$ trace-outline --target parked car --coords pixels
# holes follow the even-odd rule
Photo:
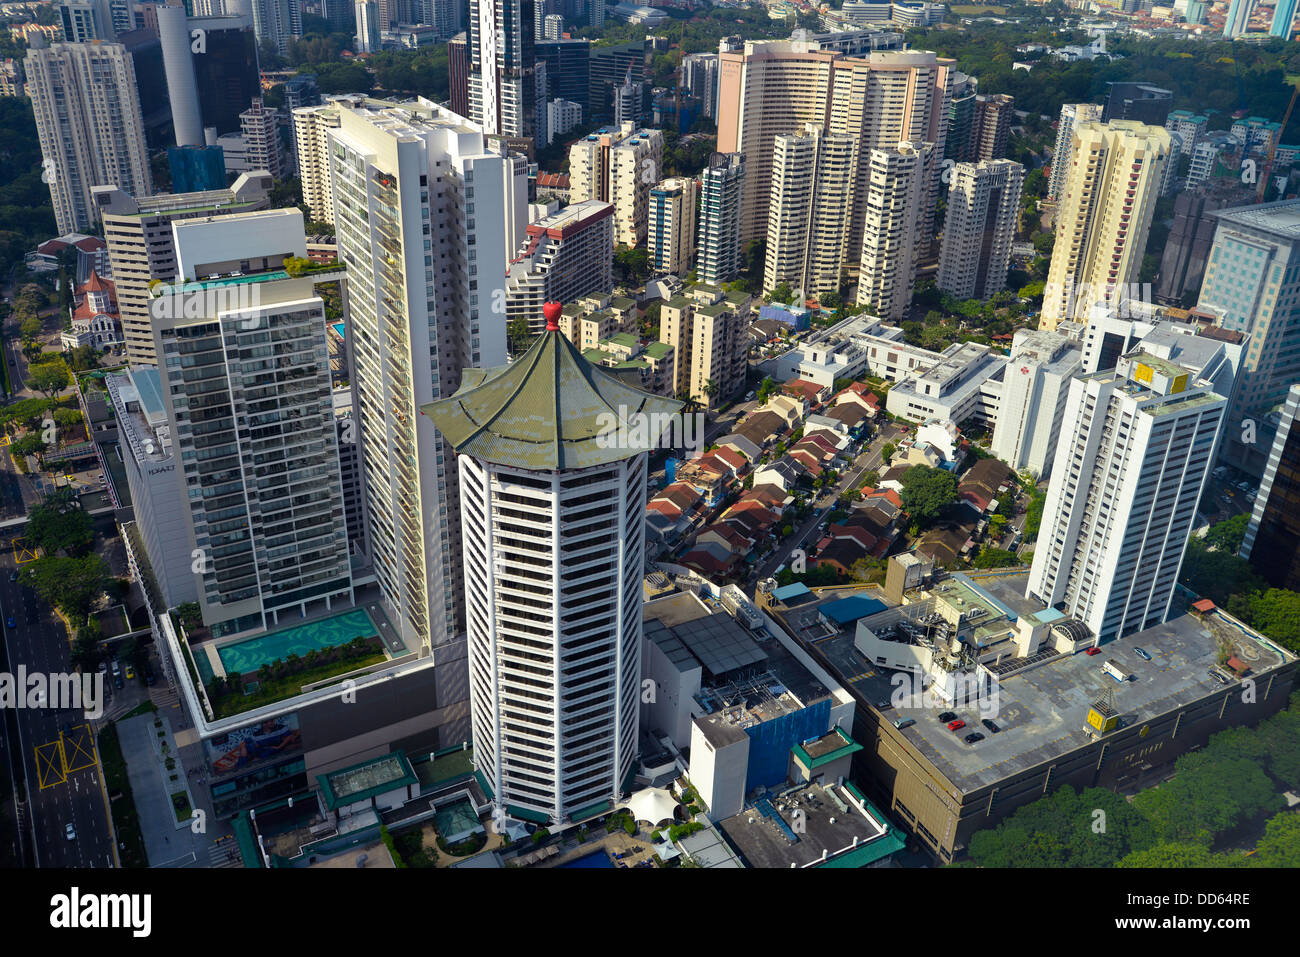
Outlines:
[[[1142,648],[1140,647],[1134,646],[1133,650],[1141,659],[1148,661],[1152,661],[1151,655]]]
[[[16,623],[14,617],[11,615],[6,618],[6,626],[11,629],[16,628]]]
[[[945,711],[938,716],[938,720],[942,723],[947,723],[953,721],[957,717],[955,713],[950,711]]]
[[[67,840],[71,841],[76,839],[76,832],[73,824],[70,821],[65,828],[65,835]]]
[[[951,731],[956,732],[966,727],[965,721],[958,719],[948,723],[947,727]]]
[[[1213,679],[1222,684],[1227,684],[1229,679],[1216,669],[1209,669],[1207,673]]]
[[[987,719],[981,719],[981,724],[991,733],[995,734],[1000,732],[1000,728],[996,723],[991,720],[986,718]]]
[[[132,679],[136,676],[132,665],[128,664],[125,668],[125,678],[128,680]]]
[[[1085,654],[1089,656],[1094,656],[1100,653],[1101,649],[1095,646],[1086,649]]]
[[[915,724],[915,719],[909,717],[900,719],[894,721],[894,726],[900,730],[911,726]]]
[[[969,745],[985,739],[984,735],[980,733],[976,732],[966,735],[963,740]]]

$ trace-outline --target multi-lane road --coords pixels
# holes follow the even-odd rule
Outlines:
[[[9,733],[7,745],[16,779],[20,770],[25,774],[27,803],[22,836],[29,862],[42,867],[111,867],[115,864],[104,788],[98,766],[95,736],[99,726],[79,708],[56,708],[57,701],[48,694],[41,700],[22,702],[38,706],[14,708],[18,740]],[[73,673],[66,629],[26,583],[11,580],[27,557],[6,535],[0,542],[0,610],[10,671],[16,673],[21,664],[28,674],[61,675]],[[19,795],[25,791],[21,780],[15,780]],[[67,836],[67,824],[73,824],[74,837]]]

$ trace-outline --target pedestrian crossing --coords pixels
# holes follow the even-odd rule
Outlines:
[[[218,843],[209,846],[208,853],[208,862],[206,866],[213,868],[239,868],[243,866],[237,844],[232,837],[223,839]]]

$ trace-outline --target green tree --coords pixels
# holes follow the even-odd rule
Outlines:
[[[951,472],[923,465],[913,465],[906,470],[901,479],[903,489],[901,495],[904,507],[913,521],[922,525],[932,522],[945,507],[957,501],[957,480]]]
[[[1213,854],[1207,847],[1196,843],[1161,843],[1149,848],[1133,851],[1118,862],[1115,867],[1126,868],[1177,868],[1181,869],[1202,868],[1216,868],[1224,866],[1228,862],[1225,857]]]
[[[1267,823],[1264,834],[1257,845],[1258,854],[1254,862],[1257,866],[1295,868],[1300,867],[1300,814],[1284,812],[1276,815]]]
[[[883,463],[887,466],[890,465],[893,456],[897,450],[895,444],[886,442],[882,448],[881,453]]]
[[[1014,552],[998,548],[983,547],[971,564],[976,568],[985,569],[1015,566],[1019,564],[1020,560]]]
[[[34,316],[28,316],[21,321],[19,328],[21,338],[26,342],[30,342],[39,337],[43,329],[42,321]]]
[[[57,607],[71,620],[84,620],[96,601],[102,596],[110,580],[108,565],[101,556],[93,553],[79,558],[45,556],[28,565],[32,585],[41,599]]]
[[[13,441],[10,446],[11,453],[16,456],[38,455],[44,452],[47,447],[43,437],[37,433],[33,433]]]
[[[1255,762],[1244,758],[1222,758],[1215,755],[1196,752],[1181,757],[1175,762],[1176,774],[1171,781],[1139,793],[1134,799],[1133,806],[1148,819],[1161,839],[1171,843],[1196,843],[1209,847],[1215,837],[1269,809],[1278,807],[1282,801],[1271,782]]]
[[[771,301],[784,304],[789,304],[794,299],[794,292],[789,283],[783,281],[775,286],[772,290],[769,297]]]
[[[30,367],[26,379],[27,384],[50,399],[57,395],[69,386],[71,379],[70,371],[62,360],[55,360]]]
[[[92,520],[82,507],[78,498],[67,489],[45,496],[44,501],[29,512],[25,538],[51,555],[61,551],[71,555],[82,553],[92,544],[94,536]]]
[[[1239,551],[1250,517],[1249,513],[1242,513],[1222,522],[1218,523],[1210,527],[1202,540],[1207,549],[1214,551],[1235,554]]]

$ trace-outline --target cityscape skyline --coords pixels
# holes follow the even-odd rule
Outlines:
[[[27,674],[76,675],[107,692],[101,710],[52,696],[5,721],[18,824],[0,814],[0,849],[24,866],[650,868],[1252,866],[1286,860],[1300,656],[1300,544],[1291,507],[1300,495],[1300,148],[1286,142],[1298,91],[1282,83],[1295,5],[1181,8],[1118,4],[1114,23],[1065,6],[994,15],[925,3],[654,8],[560,0],[197,1],[183,8],[112,0],[65,0],[13,27],[0,68],[0,106],[35,131],[0,209],[4,291],[0,519],[12,531],[0,591],[7,660]],[[1080,851],[1042,821],[1095,834],[1080,800],[1124,820],[1124,839]],[[1235,77],[1236,107],[1188,77]],[[1184,52],[1158,68],[1140,42],[1174,43]]]

